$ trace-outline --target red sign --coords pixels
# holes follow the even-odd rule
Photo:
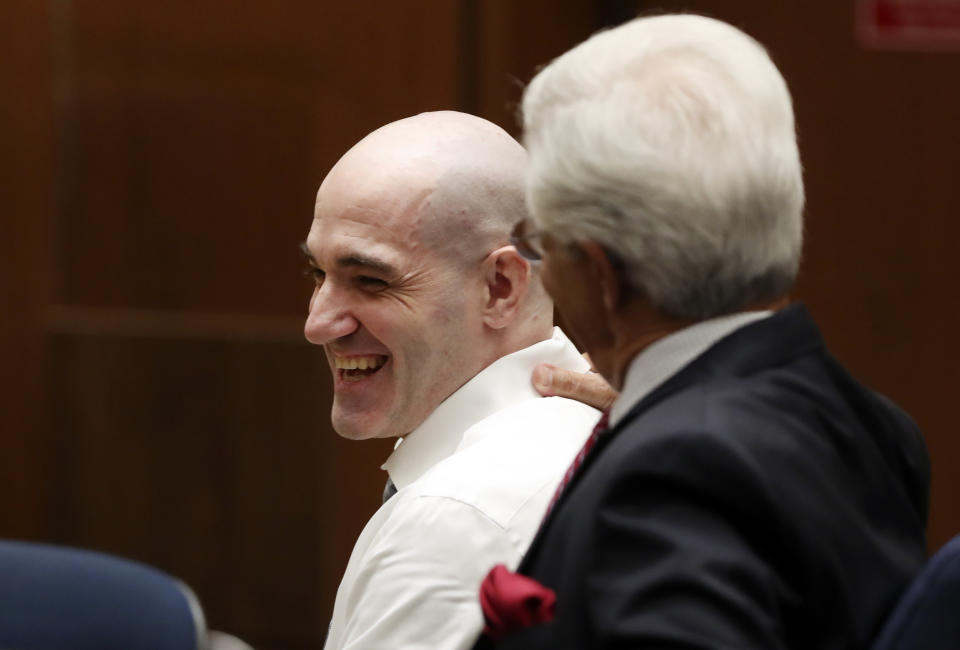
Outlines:
[[[918,49],[951,49],[960,50],[960,0],[859,0],[857,13],[858,33],[866,44],[873,46]]]

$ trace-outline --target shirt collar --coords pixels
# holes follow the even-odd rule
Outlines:
[[[448,397],[412,432],[398,441],[394,450],[382,467],[399,490],[416,480],[437,463],[454,453],[469,428],[490,415],[518,402],[539,397],[531,382],[532,371],[540,362],[584,372],[590,367],[559,327],[555,327],[551,338],[497,359]]]
[[[773,311],[749,311],[723,316],[702,321],[673,333],[655,342],[643,350],[630,362],[621,393],[611,406],[610,417],[610,427],[615,426],[631,408],[655,388],[668,379],[722,338],[749,323],[772,315]]]

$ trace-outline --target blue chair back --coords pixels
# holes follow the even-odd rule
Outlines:
[[[21,650],[197,650],[206,633],[199,607],[189,589],[168,575],[142,564],[96,552],[32,543],[0,541],[0,647]]]
[[[948,648],[960,648],[960,534],[951,540],[932,557],[911,584],[894,608],[872,650],[944,650]]]

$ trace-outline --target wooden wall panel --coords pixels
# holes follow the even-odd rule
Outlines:
[[[749,0],[690,0],[658,3],[658,9],[699,11],[737,24],[766,45],[783,72],[793,93],[808,195],[805,255],[797,295],[810,306],[834,352],[866,383],[888,395],[911,412],[925,432],[933,464],[930,546],[934,549],[960,530],[960,441],[955,434],[954,394],[960,384],[960,317],[953,264],[955,244],[960,238],[960,200],[955,188],[960,161],[960,83],[960,57],[954,52],[873,51],[858,43],[854,23],[854,2],[785,2],[769,4],[762,12]]]
[[[537,67],[546,63],[595,31],[599,23],[597,4],[589,2],[550,2],[546,0],[529,0],[525,2],[513,2],[509,0],[487,0],[482,2],[475,26],[477,37],[477,107],[473,112],[499,124],[519,138],[520,124],[517,118],[523,87],[532,77]]]
[[[61,116],[70,141],[62,162],[70,194],[57,221],[57,251],[62,267],[59,301],[69,305],[287,313],[303,305],[302,288],[293,280],[301,264],[296,247],[309,226],[314,193],[327,168],[362,135],[387,121],[423,110],[456,106],[456,3],[321,2],[255,3],[134,3],[106,0],[58,4],[64,38],[74,44],[58,60],[58,74],[67,79],[72,93]],[[411,31],[423,32],[423,38],[409,39]]]
[[[42,506],[45,496],[42,402],[43,310],[50,294],[50,260],[46,244],[52,210],[53,138],[49,44],[46,15],[30,0],[10,0],[0,10],[0,88],[4,89],[0,108],[0,126],[3,144],[0,148],[0,537],[34,537],[43,533],[44,516]]]
[[[520,138],[519,106],[523,89],[538,69],[599,29],[620,23],[638,13],[640,3],[636,0],[596,0],[590,3],[579,0],[525,0],[521,2],[510,0],[483,0],[477,3],[475,18],[468,28],[473,32],[476,43],[475,68],[467,66],[464,77],[475,76],[472,104],[466,109],[498,124]]]

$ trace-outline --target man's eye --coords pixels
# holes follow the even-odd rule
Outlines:
[[[323,282],[325,277],[325,273],[323,270],[316,267],[310,266],[304,273],[313,277],[318,284]]]
[[[387,282],[379,278],[368,276],[356,276],[356,282],[362,287],[369,290],[380,290],[385,288],[388,286]]]

